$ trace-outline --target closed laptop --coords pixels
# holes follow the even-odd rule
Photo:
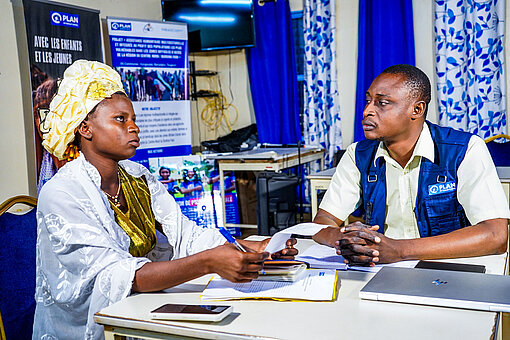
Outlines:
[[[383,267],[364,287],[358,295],[363,299],[418,304],[480,310],[496,312],[510,312],[510,276],[497,275],[467,272],[411,268]]]

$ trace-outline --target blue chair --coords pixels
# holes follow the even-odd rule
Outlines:
[[[493,160],[495,166],[510,166],[510,136],[504,134],[500,134],[486,139],[485,141]],[[500,143],[495,142],[495,139],[503,138],[507,140],[506,142]]]
[[[36,207],[38,199],[28,196],[16,196],[0,204],[0,292],[0,336],[7,340],[22,339],[31,339],[35,307],[35,301],[34,297],[35,291],[36,245],[37,230],[36,208],[22,214],[6,212],[16,204],[25,204],[32,207]]]

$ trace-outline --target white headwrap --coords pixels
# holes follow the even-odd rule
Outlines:
[[[115,93],[119,91],[125,93],[122,84],[120,76],[117,72],[108,65],[96,61],[78,60],[65,70],[63,79],[59,85],[57,93],[50,103],[49,112],[43,120],[42,118],[41,130],[43,133],[43,145],[48,151],[59,159],[63,159],[73,155],[67,150],[69,145],[74,139],[76,130],[80,124],[86,117],[89,112],[100,102],[104,99],[110,97]]]

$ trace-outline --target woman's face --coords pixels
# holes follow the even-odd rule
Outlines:
[[[160,175],[162,179],[168,179],[170,175],[170,171],[168,169],[162,168],[160,171]]]
[[[140,144],[139,133],[139,129],[135,122],[136,118],[131,101],[125,96],[115,94],[110,98],[105,99],[98,105],[94,113],[84,122],[87,125],[89,134],[85,136],[82,133],[82,147],[86,143],[88,148],[83,148],[83,151],[94,152],[97,156],[112,159],[117,161],[133,157]]]

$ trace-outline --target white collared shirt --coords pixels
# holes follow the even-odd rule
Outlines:
[[[383,143],[380,143],[374,160],[380,157],[384,158],[386,162],[386,184],[387,188],[385,229],[385,235],[392,238],[401,239],[419,238],[420,236],[414,211],[416,200],[421,159],[424,157],[434,162],[434,143],[427,124],[424,126],[411,157],[403,169],[389,154]],[[459,202],[463,207],[470,222],[474,225],[482,221],[497,218],[510,218],[510,211],[507,199],[500,182],[493,161],[483,140],[476,136],[470,138],[466,154],[458,169],[457,198]],[[349,146],[339,163],[331,182],[330,186],[319,207],[343,221],[361,204],[360,174],[355,162],[355,151],[356,143]]]

